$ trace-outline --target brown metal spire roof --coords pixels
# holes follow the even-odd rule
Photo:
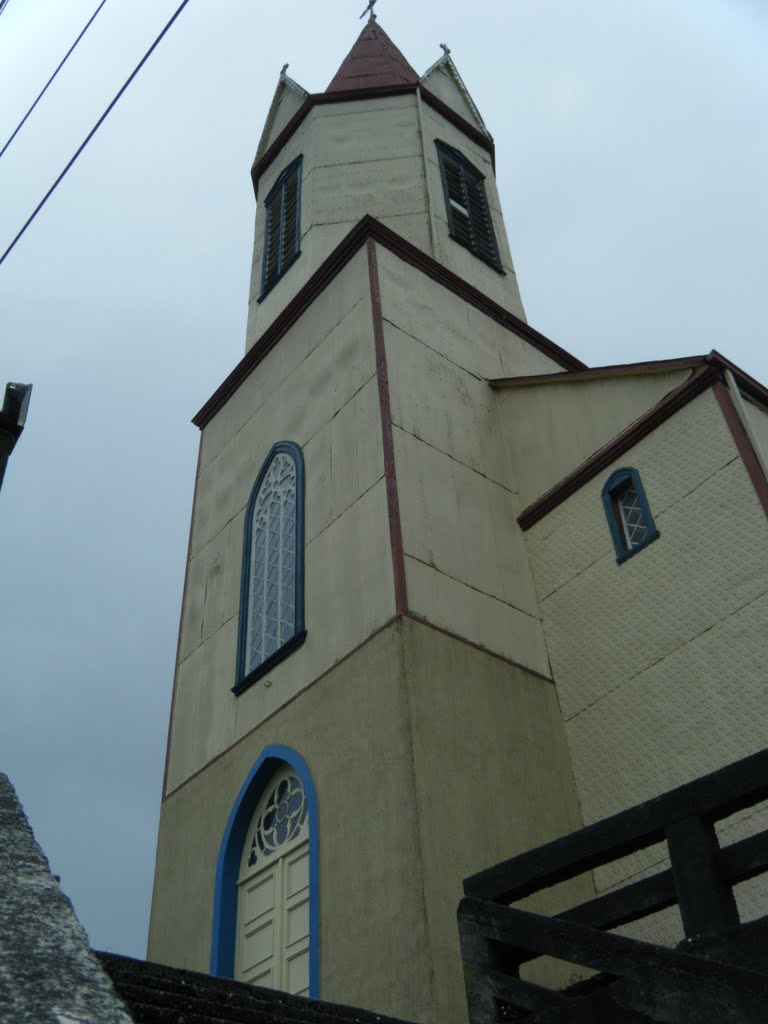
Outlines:
[[[330,92],[407,85],[415,85],[420,80],[418,75],[373,17],[365,26],[349,53],[342,63],[326,91]]]

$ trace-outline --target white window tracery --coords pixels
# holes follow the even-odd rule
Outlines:
[[[257,495],[251,518],[251,540],[245,648],[245,673],[251,672],[280,648],[296,632],[296,540],[297,518],[297,468],[294,459],[285,452],[277,452],[273,458]]]

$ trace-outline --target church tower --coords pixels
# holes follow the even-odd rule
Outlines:
[[[466,1020],[455,912],[464,876],[582,825],[565,736],[495,398],[488,380],[578,369],[582,364],[526,325],[495,181],[493,141],[448,52],[420,78],[372,16],[323,94],[309,94],[282,72],[252,169],[257,211],[245,356],[195,417],[201,436],[169,735],[148,958],[426,1022]]]

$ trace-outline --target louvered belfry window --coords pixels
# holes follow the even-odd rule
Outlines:
[[[238,694],[301,643],[305,636],[303,616],[303,461],[299,447],[289,442],[281,442],[273,447],[258,476],[246,511],[243,560],[237,677],[234,689]]]
[[[484,178],[458,151],[438,141],[437,146],[444,191],[450,236],[477,256],[498,270],[502,270],[498,249],[486,196]]]
[[[301,156],[282,172],[265,201],[266,216],[261,298],[265,296],[300,254],[300,208]]]

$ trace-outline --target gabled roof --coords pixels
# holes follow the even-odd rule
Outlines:
[[[342,63],[325,92],[336,92],[407,85],[416,85],[419,81],[419,76],[373,17],[365,26],[352,48]]]
[[[277,86],[272,100],[258,146],[254,162],[257,163],[264,154],[272,140],[273,130],[282,103],[289,97],[294,97],[294,111],[299,109],[310,95],[305,89],[286,74],[287,63],[281,71]]]
[[[369,1011],[298,996],[249,984],[108,953],[99,953],[102,964],[131,1011],[136,1024],[156,1024],[160,1021],[176,1022],[185,1020],[197,1024],[221,1024],[225,1021],[247,1022],[251,1024],[403,1024],[403,1022]]]
[[[428,87],[431,79],[443,72],[452,82],[466,105],[467,114],[462,110],[456,111],[462,116],[469,116],[474,120],[479,130],[490,138],[490,134],[475,103],[472,98],[455,64],[450,55],[450,50],[442,44],[445,49],[443,56],[436,61],[421,77],[421,84]]]

